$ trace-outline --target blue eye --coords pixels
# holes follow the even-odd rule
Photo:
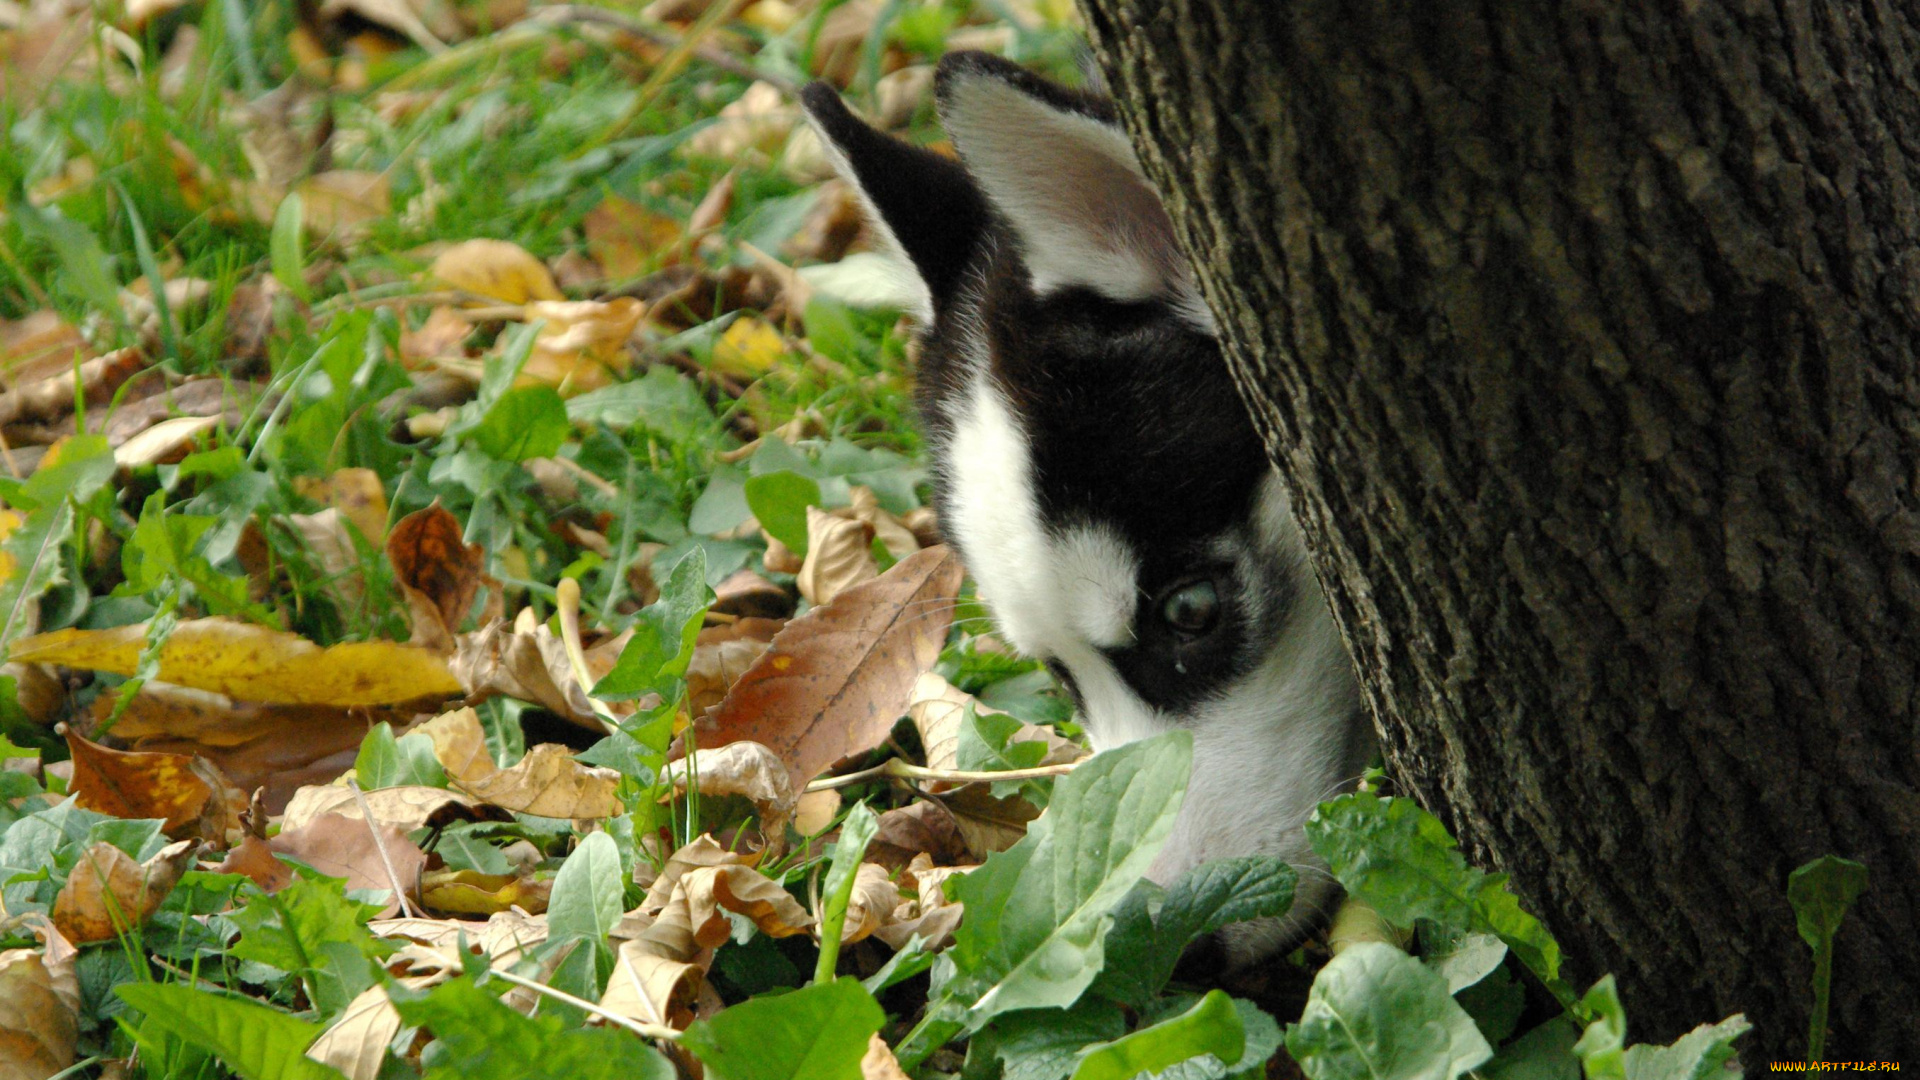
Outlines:
[[[1184,584],[1164,595],[1160,603],[1160,615],[1167,624],[1182,634],[1197,636],[1210,631],[1218,621],[1220,605],[1216,585],[1209,579],[1202,579]]]

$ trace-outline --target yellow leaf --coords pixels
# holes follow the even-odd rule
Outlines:
[[[614,770],[587,766],[575,760],[567,747],[557,744],[536,745],[513,767],[501,770],[486,751],[477,715],[470,707],[439,716],[419,729],[433,741],[436,754],[458,789],[503,809],[550,818],[593,819],[612,817],[625,809],[615,794],[621,776]]]
[[[387,641],[345,643],[324,649],[296,635],[224,618],[208,618],[179,623],[162,650],[159,680],[260,703],[344,705],[374,705],[462,695],[462,687],[448,670],[445,660],[427,650]],[[145,623],[104,630],[65,629],[22,640],[7,658],[13,662],[51,663],[124,675],[134,674],[146,638]]]
[[[489,239],[474,239],[457,244],[441,253],[430,267],[430,274],[449,286],[508,303],[519,304],[534,300],[560,301],[564,299],[546,266],[522,248],[512,242]]]
[[[580,221],[588,253],[612,278],[629,278],[637,276],[659,263],[679,245],[684,237],[680,221],[626,200],[609,195]]]
[[[391,191],[386,177],[383,173],[355,170],[334,170],[309,177],[295,185],[295,189],[302,197],[304,208],[303,223],[309,233],[321,239],[338,233],[349,237],[372,221],[388,216],[391,212]]]
[[[626,346],[646,309],[640,300],[624,297],[608,301],[538,301],[528,304],[525,319],[544,321],[531,353],[520,374],[520,383],[543,382],[557,387],[563,395],[570,396],[610,384],[614,373],[625,373],[633,356]]]
[[[714,345],[710,365],[715,371],[741,379],[753,379],[765,374],[775,366],[787,351],[787,342],[777,330],[762,320],[749,317],[735,319]]]

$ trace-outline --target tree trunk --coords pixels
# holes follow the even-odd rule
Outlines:
[[[1785,895],[1790,870],[1828,852],[1867,863],[1871,884],[1837,935],[1830,1060],[1920,1058],[1920,376],[1920,13],[1913,2],[1731,4],[1646,2],[1434,3],[1340,0],[1082,0],[1092,36],[1148,171],[1165,195],[1221,324],[1237,380],[1294,495],[1319,573],[1352,650],[1396,777],[1454,828],[1473,857],[1505,872],[1569,951],[1571,982],[1617,973],[1635,1040],[1664,1040],[1738,1010],[1757,1023],[1742,1052],[1749,1064],[1804,1056],[1812,964]]]

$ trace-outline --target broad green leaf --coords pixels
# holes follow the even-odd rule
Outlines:
[[[803,319],[809,344],[815,352],[841,362],[853,362],[859,359],[858,345],[861,338],[849,311],[845,306],[823,298],[814,298],[806,304]]]
[[[1073,1080],[1126,1080],[1142,1072],[1158,1072],[1195,1057],[1209,1054],[1230,1066],[1240,1061],[1245,1049],[1245,1031],[1230,995],[1215,988],[1188,1011],[1101,1046],[1090,1048],[1073,1075]]]
[[[1833,963],[1833,939],[1846,913],[1867,886],[1867,868],[1862,864],[1827,854],[1798,868],[1789,875],[1788,897],[1795,911],[1797,931],[1814,951],[1815,968],[1813,976],[1814,1006],[1810,1016],[1809,1061],[1823,1061],[1827,1017],[1830,1001]]]
[[[1627,1080],[1714,1080],[1740,1076],[1738,1069],[1728,1072],[1727,1065],[1735,1056],[1734,1041],[1753,1026],[1742,1015],[1737,1014],[1716,1024],[1703,1024],[1666,1047],[1643,1044],[1632,1046],[1625,1052],[1625,1073]]]
[[[1508,967],[1501,965],[1473,984],[1455,992],[1455,998],[1474,1020],[1475,1024],[1490,1043],[1496,1046],[1512,1035],[1525,1008],[1526,996],[1524,987],[1516,981]]]
[[[1105,942],[1107,962],[1092,990],[1126,1004],[1142,1007],[1168,983],[1186,945],[1231,923],[1286,914],[1291,909],[1297,874],[1283,859],[1267,856],[1245,856],[1208,862],[1187,872],[1164,893],[1144,882],[1114,910],[1114,925]]]
[[[1572,990],[1559,977],[1561,955],[1557,941],[1540,921],[1520,907],[1519,901],[1507,888],[1508,875],[1485,875],[1475,898],[1474,926],[1499,937],[1529,970],[1533,971],[1564,1005],[1573,998]]]
[[[1119,1006],[1110,1002],[1087,997],[1070,1008],[1025,1010],[1002,1014],[973,1038],[980,1043],[982,1051],[998,1058],[1002,1065],[1002,1080],[1063,1080],[1073,1072],[1084,1048],[1120,1038],[1126,1031],[1126,1020]]]
[[[593,695],[610,700],[638,697],[648,693],[660,693],[664,699],[678,695],[678,680],[686,672],[707,607],[715,595],[707,583],[705,550],[695,547],[675,564],[661,590],[660,599],[641,611],[632,635],[612,669],[594,686]]]
[[[213,1054],[247,1080],[340,1080],[341,1073],[304,1057],[305,1048],[321,1033],[321,1028],[264,1005],[182,984],[124,983],[113,989],[127,1004],[144,1015],[139,1028],[164,1031]]]
[[[1286,1046],[1310,1080],[1453,1080],[1491,1058],[1493,1049],[1448,992],[1445,979],[1402,951],[1376,941],[1354,944],[1333,959],[1316,977],[1300,1021],[1287,1029]]]
[[[1388,923],[1411,928],[1416,919],[1426,918],[1454,931],[1468,929],[1482,874],[1468,865],[1443,825],[1409,798],[1384,798],[1364,791],[1321,804],[1304,827],[1311,844],[1350,893],[1371,905]]]
[[[247,905],[229,916],[242,934],[228,952],[239,959],[258,961],[300,977],[323,1015],[336,1015],[351,999],[374,983],[370,961],[387,955],[392,949],[370,935],[364,924],[380,908],[348,898],[339,879],[303,879],[272,895],[256,895]]]
[[[428,737],[410,734],[396,739],[389,724],[382,722],[372,727],[363,739],[355,761],[356,778],[363,788],[369,790],[412,785],[446,788],[448,779]]]
[[[812,479],[791,471],[783,470],[750,477],[744,484],[744,494],[749,510],[767,532],[798,555],[805,555],[808,546],[807,509],[821,505],[821,486]]]
[[[1599,979],[1579,1001],[1576,1014],[1587,1017],[1588,1022],[1580,1038],[1573,1047],[1587,1080],[1625,1080],[1625,1037],[1626,1021],[1613,976],[1609,974]]]
[[[389,995],[406,1023],[428,1027],[438,1042],[422,1060],[431,1059],[426,1080],[675,1080],[676,1072],[663,1057],[630,1033],[610,1028],[568,1028],[560,1018],[549,1016],[525,1017],[467,979],[459,979],[424,993],[394,986]]]
[[[578,936],[602,944],[623,913],[624,879],[617,843],[605,831],[597,831],[588,835],[563,862],[554,880],[548,911],[549,936],[554,940]]]
[[[831,856],[831,863],[822,887],[824,906],[820,922],[821,947],[814,977],[816,984],[832,980],[837,962],[846,912],[859,866],[869,843],[877,830],[877,818],[864,801],[855,805],[843,822]]]
[[[310,290],[304,276],[305,261],[303,228],[304,202],[298,191],[292,191],[282,200],[276,211],[270,233],[269,248],[271,272],[292,294],[304,301],[310,299]]]
[[[541,383],[508,390],[470,433],[471,440],[484,452],[497,460],[519,462],[555,454],[566,440],[572,429],[564,400],[553,387]]]
[[[99,435],[84,434],[70,437],[57,444],[28,480],[8,490],[7,500],[23,507],[43,507],[62,501],[84,503],[115,477],[117,469],[107,438]]]
[[[885,1022],[885,1013],[855,978],[843,978],[827,983],[818,983],[784,995],[752,999],[725,1009],[710,1020],[695,1022],[683,1035],[681,1043],[702,1060],[712,1080],[861,1080],[860,1063],[871,1037]]]
[[[0,550],[0,652],[4,651],[16,637],[33,631],[37,625],[37,603],[47,591],[64,580],[63,547],[73,531],[75,515],[71,504],[64,502],[29,512],[21,523],[8,533]],[[0,515],[15,513],[0,509]]]
[[[1501,1049],[1494,1059],[1478,1070],[1484,1080],[1580,1080],[1580,1064],[1572,1049],[1580,1032],[1568,1016],[1562,1015],[1540,1025]]]
[[[40,209],[24,198],[15,198],[8,207],[9,213],[25,233],[45,241],[53,250],[62,272],[55,281],[71,284],[73,293],[95,311],[117,319],[121,317],[119,289],[108,257],[94,233],[83,224],[63,216],[55,209]]]
[[[736,465],[722,465],[713,471],[702,494],[692,506],[687,523],[690,532],[704,536],[712,536],[732,532],[752,515],[745,496],[746,471]]]
[[[1115,906],[1143,875],[1169,834],[1185,794],[1192,758],[1191,734],[1176,731],[1095,755],[1058,782],[1050,811],[1034,823],[1022,840],[949,887],[949,893],[968,907],[950,954],[960,974],[947,991],[952,1000],[971,1003],[967,1025],[973,1029],[998,1014],[1017,1009],[1068,1006],[1091,984],[1104,963],[1103,940]]]
[[[1422,931],[1423,961],[1447,980],[1449,991],[1455,994],[1478,983],[1501,965],[1508,952],[1508,947],[1494,934],[1477,932],[1447,933],[1443,939],[1430,941]]]
[[[651,367],[642,377],[589,392],[570,399],[566,403],[568,417],[577,423],[604,424],[619,429],[638,423],[666,435],[675,436],[711,427],[715,420],[712,410],[698,389],[685,375],[666,365]]]

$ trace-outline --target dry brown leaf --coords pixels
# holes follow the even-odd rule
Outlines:
[[[397,725],[411,719],[411,713],[394,710],[351,710],[335,706],[237,704],[223,695],[155,682],[144,685],[113,727],[114,736],[130,741],[134,750],[203,756],[213,763],[240,791],[264,790],[268,811],[279,813],[302,785],[326,782],[350,767],[364,736],[373,724],[384,720]],[[95,699],[91,714],[98,725],[119,705],[118,693],[104,693]]]
[[[801,594],[816,605],[829,604],[843,592],[877,578],[880,572],[870,547],[875,535],[872,525],[859,520],[846,518],[809,505],[807,509],[808,547],[796,583]]]
[[[78,1033],[79,989],[70,958],[64,965],[45,960],[37,949],[19,948],[0,952],[0,1076],[22,1080],[55,1076],[74,1064]]]
[[[734,161],[751,149],[771,154],[777,151],[794,129],[800,118],[799,110],[777,87],[765,82],[755,82],[737,99],[722,109],[713,123],[698,132],[684,144],[687,153]]]
[[[74,406],[76,385],[89,405],[105,402],[129,379],[148,365],[147,356],[141,348],[129,346],[82,362],[76,372],[72,366],[25,385],[19,385],[0,394],[0,425],[70,416]]]
[[[359,235],[369,223],[389,217],[392,213],[390,185],[384,173],[355,170],[334,170],[313,175],[298,182],[293,189],[302,196],[304,211],[302,221],[307,232],[319,240],[333,237],[343,240]]]
[[[122,469],[165,464],[176,464],[194,450],[203,437],[220,425],[220,417],[177,417],[160,422],[123,443],[113,451],[115,464]]]
[[[734,616],[740,621],[735,624],[774,623],[763,636],[767,641],[778,628],[777,622],[792,616],[795,604],[788,591],[747,568],[734,573],[715,588],[716,598],[709,610],[716,613]],[[734,632],[735,637],[761,636],[742,629]]]
[[[435,871],[423,875],[420,888],[423,905],[435,911],[475,915],[504,913],[516,908],[536,915],[546,911],[551,890],[551,881],[520,874],[490,874],[464,869]]]
[[[967,708],[971,706],[977,716],[1004,715],[1003,711],[986,706],[971,695],[954,687],[935,672],[927,672],[916,682],[908,712],[921,736],[927,767],[937,769],[957,770],[957,747]],[[1042,741],[1049,747],[1041,765],[1072,763],[1088,755],[1086,749],[1050,729],[1022,723],[1009,742]],[[931,789],[942,791],[944,784]]]
[[[500,619],[458,638],[451,667],[468,691],[469,701],[501,694],[537,704],[592,732],[605,732],[585,688],[576,680],[562,640],[524,611],[512,626]],[[611,671],[631,632],[598,641],[585,649],[588,674],[596,680]],[[631,702],[602,703],[617,719],[630,714],[637,707]]]
[[[362,537],[377,549],[387,540],[388,504],[379,474],[370,468],[341,468],[324,478],[298,477],[293,480],[293,486],[298,493],[340,513],[358,529]]]
[[[545,383],[556,387],[561,394],[570,396],[606,386],[629,369],[633,355],[627,344],[645,313],[645,304],[629,296],[605,301],[538,301],[526,305],[526,321],[543,320],[532,350],[519,376],[520,384]]]
[[[695,868],[683,876],[678,889],[684,890],[696,927],[718,932],[722,941],[731,931],[726,919],[716,917],[721,908],[746,917],[762,932],[776,938],[804,933],[815,921],[782,885],[756,870],[740,864]],[[708,938],[708,933],[699,933],[698,938]]]
[[[201,837],[223,846],[240,830],[240,815],[248,805],[246,795],[230,783],[212,763],[203,758],[177,754],[119,751],[108,748],[68,731],[67,740],[73,764],[72,790],[82,808],[126,819],[163,818],[163,831],[174,838]]]
[[[663,778],[672,784],[675,797],[689,788],[689,776],[701,795],[714,797],[741,796],[751,801],[761,821],[760,829],[770,845],[779,845],[784,839],[785,825],[795,809],[796,797],[788,772],[778,756],[761,744],[743,740],[715,748],[698,749],[691,757],[668,763]]]
[[[580,221],[588,252],[610,277],[618,279],[635,277],[651,269],[677,261],[684,237],[683,225],[673,217],[657,213],[643,206],[615,196],[608,196]]]
[[[377,1080],[386,1059],[388,1045],[405,1024],[389,998],[384,985],[374,985],[354,998],[305,1052],[306,1057],[336,1070],[351,1080]]]
[[[374,705],[459,696],[462,690],[442,658],[425,649],[384,641],[343,643],[324,649],[296,635],[224,618],[207,618],[180,622],[162,649],[158,679],[262,703]],[[132,676],[146,641],[145,623],[104,630],[62,630],[25,639],[14,646],[9,658],[16,662],[50,663]]]
[[[386,540],[386,550],[397,581],[409,601],[414,644],[440,652],[454,651],[454,635],[468,614],[484,575],[485,555],[479,545],[466,544],[459,521],[437,501],[399,520]]]
[[[56,310],[40,309],[17,320],[0,320],[0,373],[4,373],[7,385],[17,386],[34,382],[71,370],[76,354],[82,357],[92,354],[78,328],[63,319]]]
[[[335,19],[346,13],[351,13],[377,25],[397,32],[428,51],[439,51],[462,35],[462,27],[452,7],[440,0],[323,0],[318,13],[324,18]]]
[[[918,550],[923,546],[914,532],[899,518],[879,506],[876,494],[863,484],[850,488],[850,505],[844,511],[873,527],[875,536],[893,559],[898,560]]]
[[[475,239],[453,245],[437,256],[430,269],[430,275],[449,286],[505,303],[522,304],[535,300],[559,301],[564,299],[546,266],[518,245],[503,240]]]
[[[876,930],[873,937],[896,950],[904,948],[913,937],[920,936],[929,950],[937,951],[949,947],[953,941],[953,935],[964,915],[964,906],[959,904],[949,904],[942,907],[914,915],[902,916],[897,910],[895,919]]]
[[[202,845],[198,840],[184,840],[168,845],[142,864],[105,840],[92,844],[81,856],[55,898],[51,920],[65,938],[76,944],[107,940],[140,925],[159,908],[181,876],[193,863]]]
[[[473,333],[473,324],[458,314],[452,307],[442,305],[434,308],[420,328],[402,331],[399,348],[402,362],[410,368],[419,367],[427,361],[438,359],[467,359],[463,344]]]
[[[814,837],[826,831],[837,818],[843,802],[842,794],[836,788],[803,793],[799,798],[792,822],[793,828],[804,837]]]
[[[776,637],[769,652],[736,684],[722,705],[700,723],[699,745],[714,746],[740,740],[760,742],[782,756],[798,789],[834,762],[878,744],[905,709],[919,674],[933,666],[952,619],[951,603],[964,575],[958,559],[943,547],[923,550],[898,563],[879,579],[853,589],[786,625]]]
[[[267,840],[249,833],[227,853],[225,858],[213,871],[228,874],[241,874],[251,879],[266,893],[275,893],[291,884],[295,877],[293,866],[275,856]]]
[[[745,618],[730,624],[701,629],[686,675],[689,712],[697,716],[723,701],[727,692],[770,646],[772,639],[783,623],[768,619]]]
[[[876,1033],[870,1036],[869,1047],[860,1064],[861,1080],[910,1080],[899,1064],[885,1041]]]
[[[553,743],[532,747],[516,765],[501,770],[487,753],[476,713],[469,708],[443,714],[420,728],[434,740],[436,753],[456,787],[482,800],[505,809],[549,818],[596,819],[614,816],[625,809],[616,796],[620,776],[615,770],[588,766],[576,761],[567,747]]]
[[[468,948],[477,947],[499,965],[511,965],[525,953],[546,940],[548,935],[545,914],[530,914],[523,910],[507,910],[492,914],[476,935],[474,923],[470,920],[421,918],[415,917],[373,920],[368,923],[369,931],[379,938],[406,938],[441,950],[458,949],[462,934],[466,937]]]
[[[928,800],[885,811],[878,818],[875,836],[870,843],[867,857],[884,865],[900,867],[922,853],[938,863],[968,862],[972,852],[955,819],[954,813],[938,800]]]
[[[619,946],[615,967],[599,1004],[614,1014],[645,1023],[662,1025],[682,1031],[694,1018],[694,1005],[703,977],[701,969],[692,964],[657,955],[639,940],[628,940]]]
[[[1007,849],[1024,836],[1028,825],[1040,812],[1025,800],[1018,797],[999,799],[992,796],[989,785],[966,785],[943,797],[943,802],[953,812],[955,825],[959,830],[974,861],[982,860],[989,854]]]
[[[900,906],[901,896],[886,867],[864,861],[858,868],[847,908],[842,935],[842,943],[853,943],[872,935],[890,920],[896,908]]]
[[[648,894],[638,910],[648,914],[657,914],[668,904],[681,877],[693,869],[725,865],[750,865],[751,855],[724,849],[711,835],[703,834],[693,841],[672,853],[649,888]]]
[[[420,828],[439,828],[456,821],[508,821],[512,818],[504,811],[457,792],[426,786],[405,785],[362,792],[359,797],[345,784],[302,787],[289,803],[282,819],[283,829],[297,829],[325,815],[336,814],[356,820],[363,818],[360,806],[362,797],[376,821],[409,833]]]
[[[399,893],[414,893],[427,856],[402,830],[386,824],[373,825],[337,812],[320,816],[294,829],[285,829],[268,842],[275,853],[287,855],[329,876],[347,878],[347,888],[385,890],[396,893],[391,904],[397,908]],[[389,864],[398,882],[387,872]]]

